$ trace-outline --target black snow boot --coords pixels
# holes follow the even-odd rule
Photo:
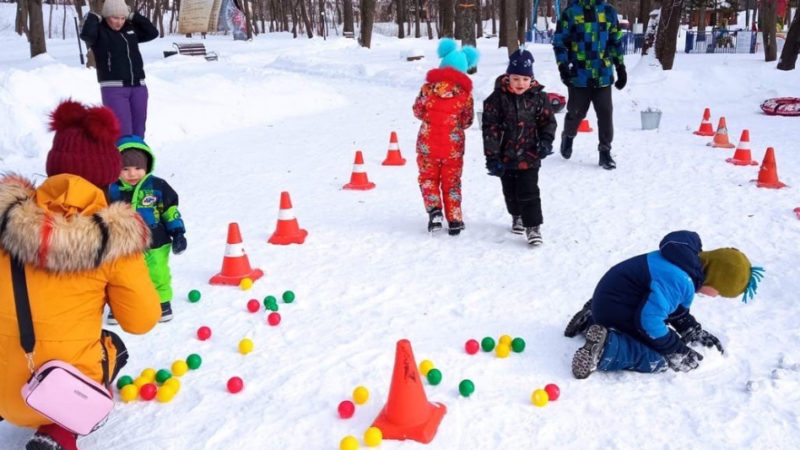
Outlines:
[[[607,170],[612,170],[616,168],[616,164],[611,156],[610,151],[610,147],[600,146],[599,149],[599,165],[603,168]]]
[[[524,226],[522,222],[522,219],[520,215],[513,215],[512,217],[512,221],[511,232],[515,234],[523,234],[525,230]]]
[[[429,214],[428,231],[431,232],[438,231],[442,229],[444,218],[441,209],[437,208],[433,208],[427,213]]]
[[[528,244],[535,246],[542,245],[543,241],[539,226],[532,227],[525,227],[525,233]]]
[[[570,137],[563,133],[562,132],[561,138],[560,153],[564,159],[570,159],[573,149],[573,141],[574,137]]]
[[[576,335],[585,333],[590,326],[592,317],[591,306],[591,299],[589,299],[583,306],[581,310],[574,314],[564,331],[564,335],[567,337],[575,337]]]
[[[459,235],[461,231],[465,228],[464,223],[461,221],[449,221],[448,224],[448,234],[452,236],[454,236]]]

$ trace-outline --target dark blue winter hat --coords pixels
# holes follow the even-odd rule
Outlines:
[[[506,73],[529,77],[533,78],[533,65],[534,59],[531,53],[523,48],[519,48],[509,56],[509,64]]]
[[[461,50],[457,49],[458,45],[455,40],[448,38],[442,38],[437,49],[437,54],[442,60],[440,68],[450,67],[465,73],[469,69],[477,66],[479,55],[478,50],[471,46],[463,46]]]

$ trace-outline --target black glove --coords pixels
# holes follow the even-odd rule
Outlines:
[[[617,75],[617,79],[614,85],[618,90],[622,90],[626,86],[627,82],[627,75],[626,70],[624,65],[617,65],[616,67]]]
[[[569,69],[567,65],[568,64],[559,64],[558,68],[562,82],[567,86],[569,87],[570,85],[570,80],[569,82],[570,76]]]
[[[503,163],[499,160],[495,159],[490,159],[486,161],[486,166],[489,175],[494,176],[501,177],[504,173],[504,167]]]
[[[537,145],[537,157],[541,160],[545,159],[548,156],[553,153],[552,146],[552,142],[539,141]]]
[[[703,330],[699,323],[683,333],[681,333],[681,338],[684,343],[688,345],[696,343],[709,348],[716,347],[720,353],[724,354],[724,350],[718,338],[705,330]]]
[[[185,237],[183,233],[175,233],[172,237],[172,251],[175,255],[179,255],[185,251],[187,247],[187,242]]]
[[[663,356],[670,368],[677,372],[687,372],[695,369],[699,366],[699,362],[703,359],[703,356],[697,352],[686,346],[682,346],[677,352]]]

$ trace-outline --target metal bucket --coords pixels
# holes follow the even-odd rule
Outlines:
[[[659,110],[647,110],[645,111],[641,111],[641,118],[642,130],[649,130],[658,129],[659,127],[662,112]]]

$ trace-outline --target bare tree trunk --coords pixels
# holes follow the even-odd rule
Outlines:
[[[434,39],[434,35],[431,23],[431,14],[429,10],[426,14],[426,23],[428,39],[430,40]]]
[[[439,7],[440,37],[454,37],[454,31],[453,27],[454,23],[454,0],[439,0]]]
[[[398,26],[398,31],[397,38],[403,39],[405,36],[404,24],[403,19],[404,9],[405,5],[404,0],[394,0],[396,16],[396,22]]]
[[[476,34],[476,38],[483,38],[483,21],[482,0],[476,0],[476,9],[475,20]]]
[[[676,46],[676,41],[680,23],[684,0],[663,0],[662,5],[655,46],[655,54],[661,65],[663,70],[671,70],[674,62]]]
[[[268,0],[259,0],[258,5],[259,13],[260,17],[259,17],[261,24],[261,29],[262,33],[266,33],[267,32],[266,28],[265,17],[265,10],[264,3]]]
[[[83,19],[82,6],[86,3],[82,0],[75,0],[73,4],[77,14],[77,16],[79,23],[79,27],[83,26],[84,17]]]
[[[359,38],[360,45],[370,49],[376,4],[376,0],[360,0],[360,9],[361,31]]]
[[[420,0],[414,0],[415,7],[414,28],[414,34],[415,38],[421,38],[420,19],[420,13],[421,13],[420,9],[421,7]]]
[[[42,0],[28,0],[29,14],[29,24],[30,28],[29,33],[30,50],[31,58],[46,52],[46,44],[44,30],[42,4]]]
[[[24,35],[30,40],[28,24],[28,19],[29,15],[28,10],[28,0],[17,0],[17,6],[15,24],[15,31],[20,35]]]
[[[305,26],[306,34],[309,39],[313,38],[312,25],[309,18],[305,4],[305,0],[298,0],[300,4],[301,17]]]
[[[460,38],[462,45],[476,46],[475,25],[476,4],[478,0],[458,0],[462,3],[457,4],[458,18],[459,24]]]
[[[702,0],[698,7],[698,25],[697,32],[705,34],[705,30],[706,26],[705,21],[706,11],[706,7],[705,0]]]
[[[777,0],[761,0],[759,14],[759,27],[762,31],[765,57],[765,62],[775,61],[777,58],[777,44],[776,37],[777,15]]]
[[[502,10],[500,28],[501,38],[499,41],[499,47],[506,47],[509,56],[519,48],[518,27],[518,0],[501,0],[501,6]]]
[[[794,70],[798,55],[798,51],[800,51],[800,8],[795,13],[795,14],[788,31],[783,49],[778,63],[777,68],[781,70]]]
[[[343,0],[343,20],[344,18],[343,26],[343,33],[354,33],[354,23],[353,4],[352,0]]]
[[[47,37],[48,39],[52,39],[52,27],[53,5],[53,0],[50,0],[49,5],[48,22],[47,33]]]
[[[525,43],[525,34],[526,30],[530,29],[530,11],[532,11],[532,5],[531,0],[517,0],[518,9],[517,10],[517,38],[519,43]]]

